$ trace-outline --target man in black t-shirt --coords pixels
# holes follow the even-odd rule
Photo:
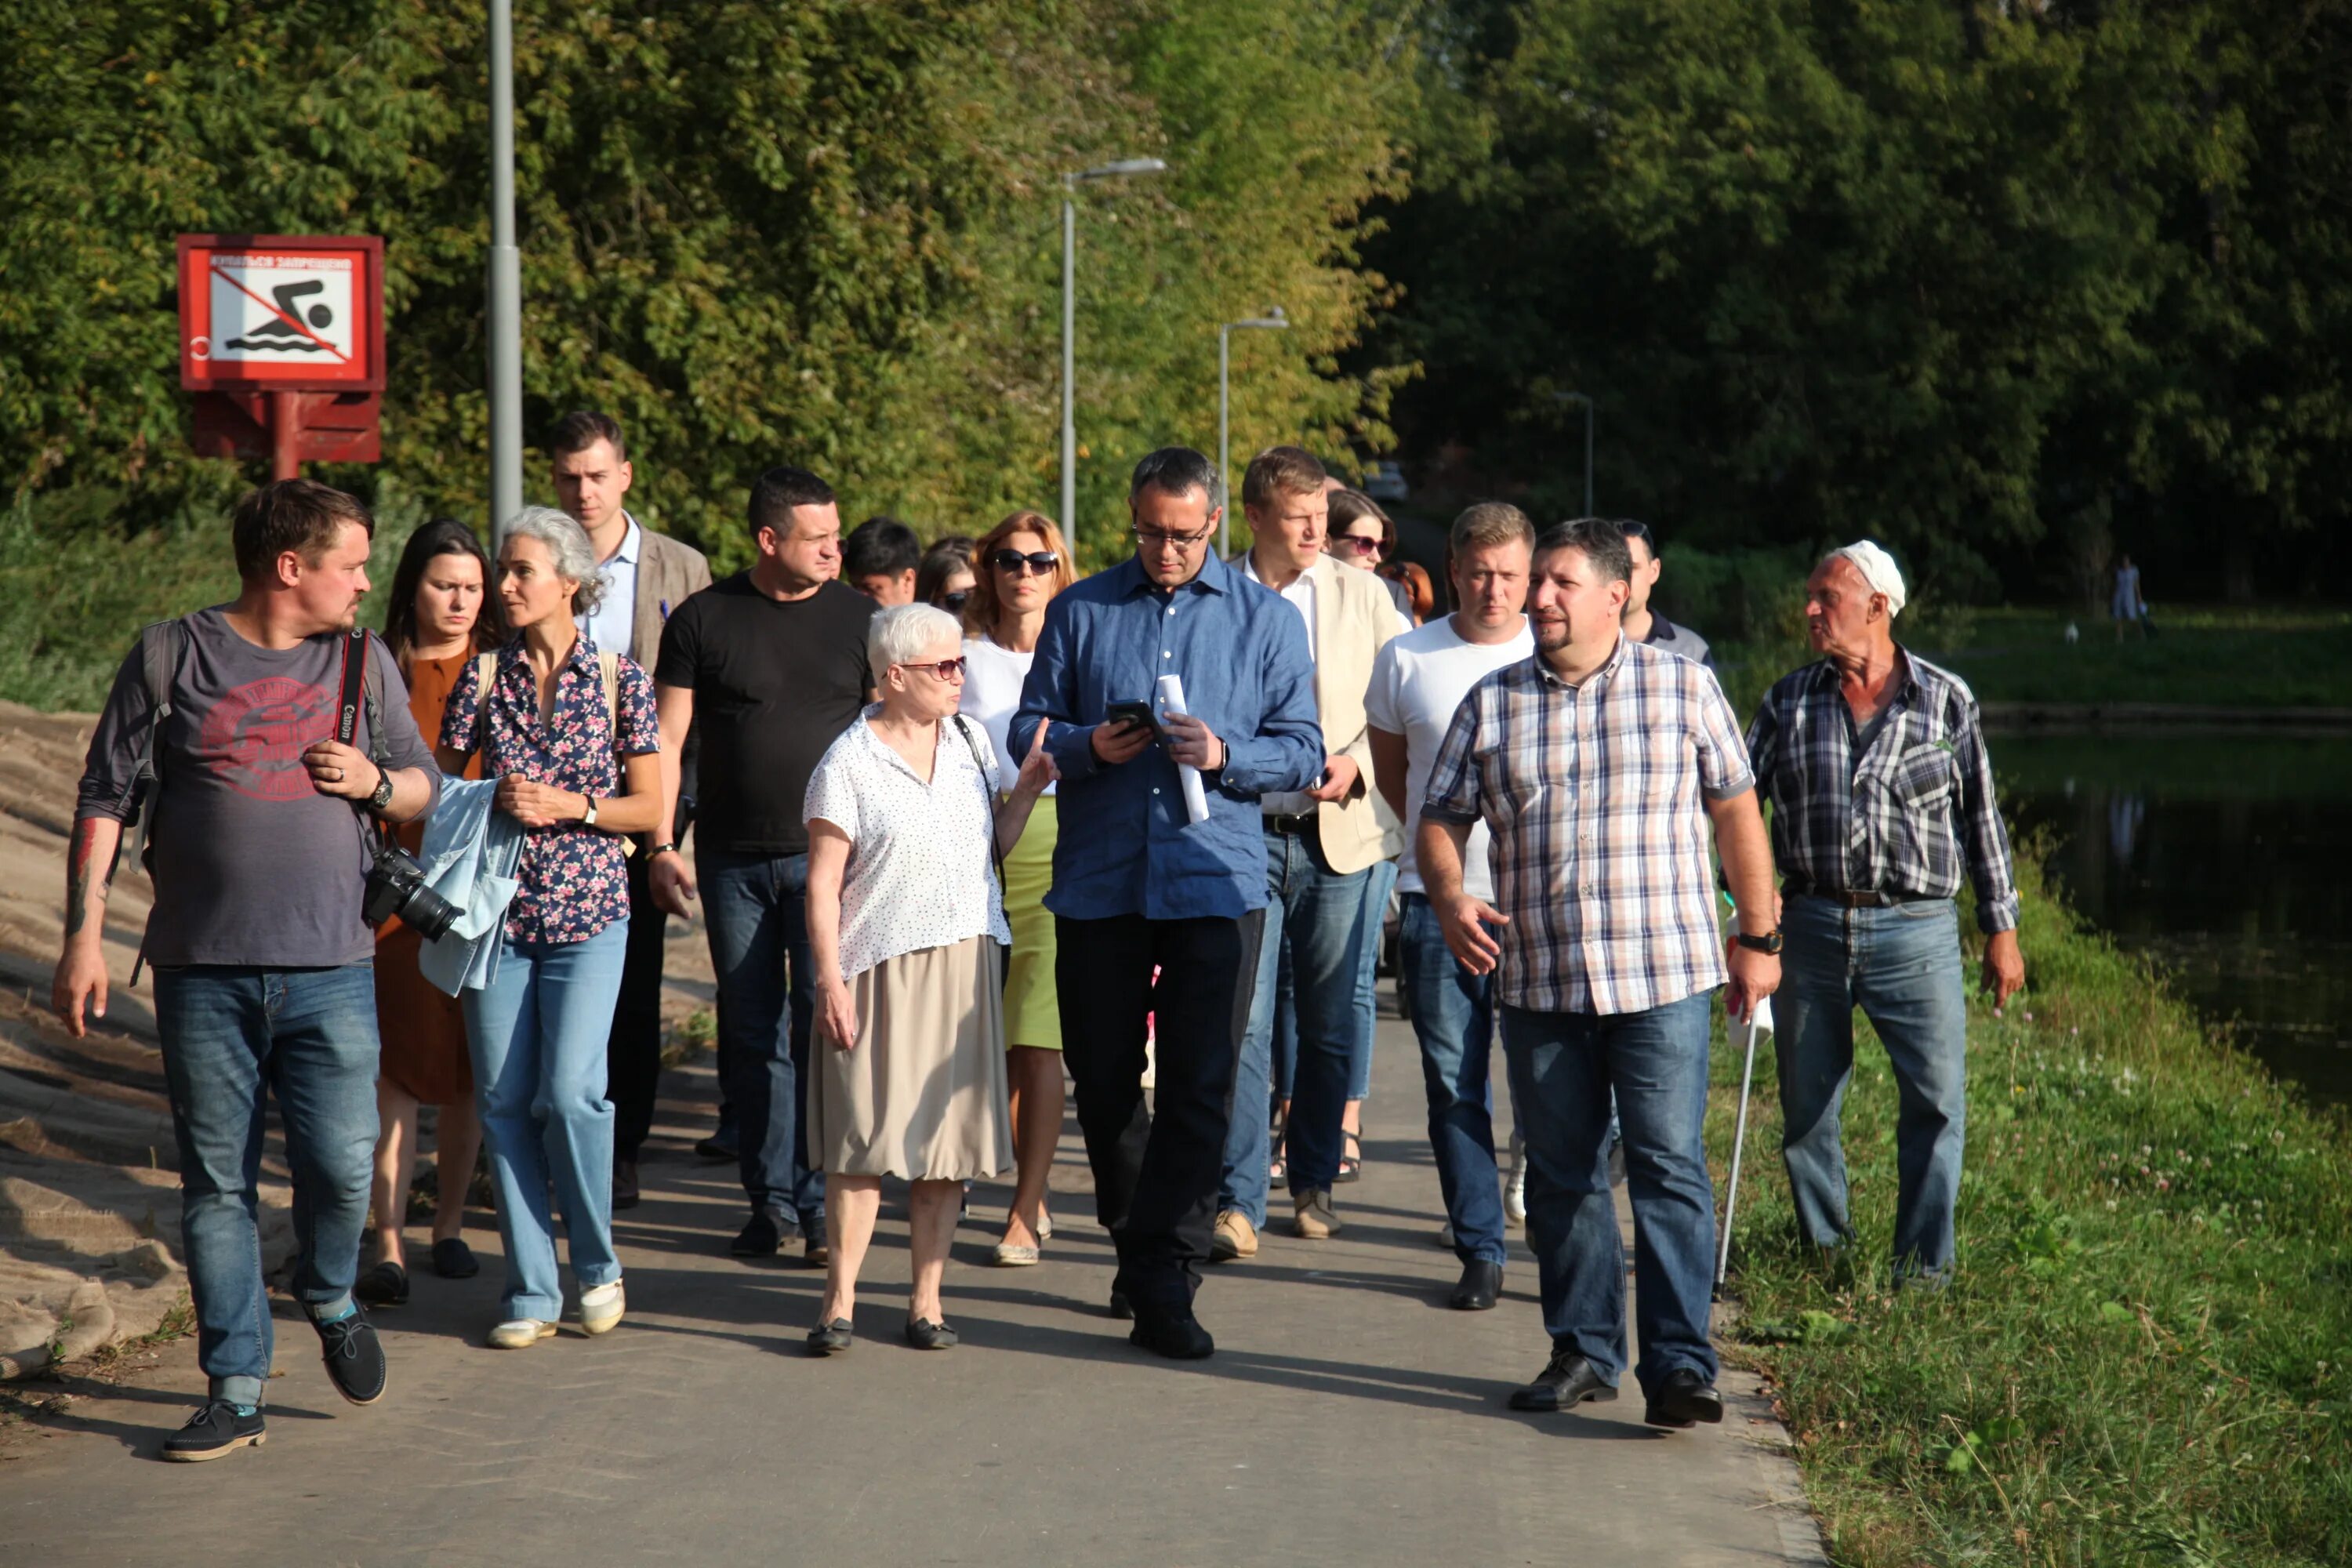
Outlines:
[[[875,602],[839,582],[842,537],[834,491],[815,475],[790,467],[769,469],[751,489],[749,521],[759,556],[754,566],[688,598],[668,619],[656,674],[659,723],[665,738],[682,738],[691,723],[700,740],[696,858],[691,869],[672,843],[656,845],[649,869],[656,896],[677,913],[701,892],[718,988],[719,1054],[723,1089],[738,1121],[740,1173],[752,1214],[730,1248],[741,1258],[773,1257],[799,1236],[811,1267],[825,1261],[823,1174],[809,1164],[805,1111],[814,982],[804,920],[808,843],[801,811],[812,771],[834,740],[859,716],[874,684],[865,649]],[[665,776],[675,822],[676,765],[666,759]]]

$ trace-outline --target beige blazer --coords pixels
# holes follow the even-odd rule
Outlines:
[[[1328,752],[1354,760],[1360,773],[1358,784],[1345,801],[1320,803],[1317,809],[1318,833],[1324,855],[1334,873],[1348,874],[1402,853],[1402,830],[1379,804],[1365,702],[1374,661],[1381,647],[1398,634],[1397,613],[1385,584],[1372,573],[1340,564],[1327,555],[1319,558],[1307,571],[1316,589],[1315,683],[1319,721]]]
[[[630,657],[651,677],[656,666],[667,611],[673,614],[688,595],[710,585],[712,578],[706,558],[691,546],[643,526],[641,521],[641,544],[636,576]]]

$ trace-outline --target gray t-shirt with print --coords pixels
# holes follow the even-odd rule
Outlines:
[[[201,964],[302,968],[341,966],[372,958],[375,941],[361,917],[369,849],[351,803],[316,793],[299,759],[307,747],[334,737],[344,638],[325,633],[284,650],[265,649],[238,634],[217,605],[190,616],[171,690],[173,710],[155,736],[156,784],[148,806],[154,900],[145,939],[148,960],[160,967]],[[94,735],[79,790],[77,816],[123,819],[129,815],[138,753],[152,711],[140,650],[136,644],[120,669]],[[431,752],[408,711],[404,684],[388,648],[372,635],[367,641],[391,768],[423,768],[439,784]],[[369,722],[363,711],[353,744],[370,752]]]

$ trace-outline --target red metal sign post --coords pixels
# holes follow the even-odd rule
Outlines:
[[[194,445],[199,452],[224,457],[270,457],[274,479],[293,478],[304,461],[373,462],[380,459],[380,407],[384,381],[382,239],[378,237],[183,235],[178,240],[182,385],[194,394]]]

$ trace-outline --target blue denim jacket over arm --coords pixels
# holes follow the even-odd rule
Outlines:
[[[1056,915],[1083,920],[1137,914],[1156,920],[1240,916],[1266,903],[1265,858],[1258,800],[1262,794],[1311,787],[1321,777],[1326,759],[1314,696],[1313,671],[1301,617],[1276,595],[1246,580],[1211,552],[1193,580],[1171,591],[1152,584],[1135,558],[1075,584],[1050,602],[1011,735],[1011,748],[1025,757],[1040,719],[1050,721],[1045,745],[1062,773],[1057,808],[1061,826],[1045,906]],[[1168,673],[1181,677],[1189,713],[1205,722],[1227,750],[1223,767],[1202,776],[1210,814],[1201,824],[1189,823],[1176,765],[1158,743],[1129,763],[1106,767],[1091,751],[1091,736],[1112,701],[1143,700],[1158,709],[1156,680]]]

